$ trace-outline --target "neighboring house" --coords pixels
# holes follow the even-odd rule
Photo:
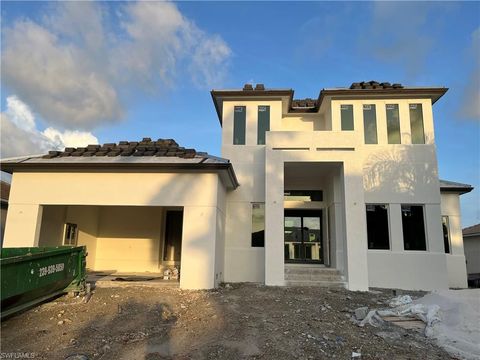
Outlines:
[[[10,184],[6,182],[2,181],[0,181],[0,207],[1,205],[0,214],[0,247],[2,246],[3,242],[5,227],[7,215],[8,208],[8,204],[10,189]]]
[[[265,89],[262,84],[231,90],[213,90],[211,94],[222,129],[222,159],[182,148],[170,140],[124,142],[53,152],[46,156],[2,161],[3,170],[13,173],[12,188],[5,240],[5,246],[34,246],[68,244],[86,244],[89,252],[88,265],[91,269],[127,272],[161,271],[164,266],[181,265],[180,286],[184,288],[213,288],[220,282],[258,282],[270,285],[301,284],[322,284],[341,280],[351,291],[377,287],[427,290],[466,286],[466,269],[460,230],[459,194],[473,190],[469,185],[459,184],[454,192],[438,180],[432,105],[446,93],[446,88],[426,87],[406,88],[396,83],[353,83],[350,88],[322,89],[317,100],[294,100],[292,89]],[[448,250],[442,232],[442,215],[447,216]]]
[[[440,180],[441,204],[442,224],[445,254],[447,254],[448,283],[451,288],[463,288],[467,286],[465,272],[465,261],[464,242],[462,236],[462,230],[460,204],[460,196],[473,190],[472,186],[455,182]]]
[[[476,287],[480,287],[480,224],[478,224],[473,226],[463,229],[463,236],[464,250],[467,263],[467,272],[468,276],[469,284]]]

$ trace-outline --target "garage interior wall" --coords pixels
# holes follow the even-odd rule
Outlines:
[[[78,227],[78,233],[77,244],[87,246],[87,268],[94,270],[113,270],[121,272],[161,272],[163,235],[164,209],[160,207],[112,206],[52,206],[43,206],[43,212],[40,236],[39,246],[59,246],[63,244],[64,231],[65,223],[75,223]]]

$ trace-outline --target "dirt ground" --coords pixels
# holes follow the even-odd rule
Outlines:
[[[314,287],[268,287],[251,284],[235,284],[209,291],[187,291],[176,288],[157,288],[133,286],[95,289],[89,303],[84,303],[82,298],[61,297],[3,321],[1,325],[1,353],[33,353],[35,359],[64,359],[74,355],[71,359],[256,359],[351,359],[353,352],[361,354],[361,359],[449,359],[449,355],[418,332],[405,330],[389,324],[376,328],[369,326],[361,328],[352,321],[353,311],[360,306],[383,307],[393,296],[391,289],[364,293]]]

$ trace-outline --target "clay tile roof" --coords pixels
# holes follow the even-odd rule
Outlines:
[[[478,224],[465,228],[462,230],[463,236],[469,236],[480,235],[480,224]]]
[[[315,108],[317,104],[317,100],[311,98],[308,98],[304,99],[294,99],[292,102],[292,108]]]
[[[95,156],[100,157],[133,156],[163,156],[185,158],[194,158],[198,153],[193,149],[187,149],[180,147],[176,141],[172,139],[159,139],[153,142],[151,138],[145,137],[139,142],[120,141],[118,144],[114,143],[106,143],[102,145],[89,145],[85,147],[79,147],[77,148],[69,147],[62,151],[50,151],[41,158],[46,159],[50,159],[60,157],[91,157]]]
[[[391,88],[398,89],[402,89],[404,86],[398,83],[394,83],[393,85],[388,82],[380,82],[382,83],[375,81],[369,81],[367,82],[356,82],[351,84],[350,89],[393,89]]]

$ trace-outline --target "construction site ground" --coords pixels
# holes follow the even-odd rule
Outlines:
[[[354,357],[365,359],[449,359],[449,355],[424,336],[421,329],[405,329],[387,322],[382,327],[359,327],[354,319],[354,310],[367,305],[368,309],[386,307],[393,294],[392,290],[377,289],[370,292],[353,292],[340,288],[304,287],[269,287],[253,284],[230,284],[214,290],[188,291],[173,287],[144,286],[133,283],[127,286],[96,287],[89,298],[63,296],[1,321],[1,351],[3,356],[8,353],[27,354],[36,359],[210,359],[348,359]]]

